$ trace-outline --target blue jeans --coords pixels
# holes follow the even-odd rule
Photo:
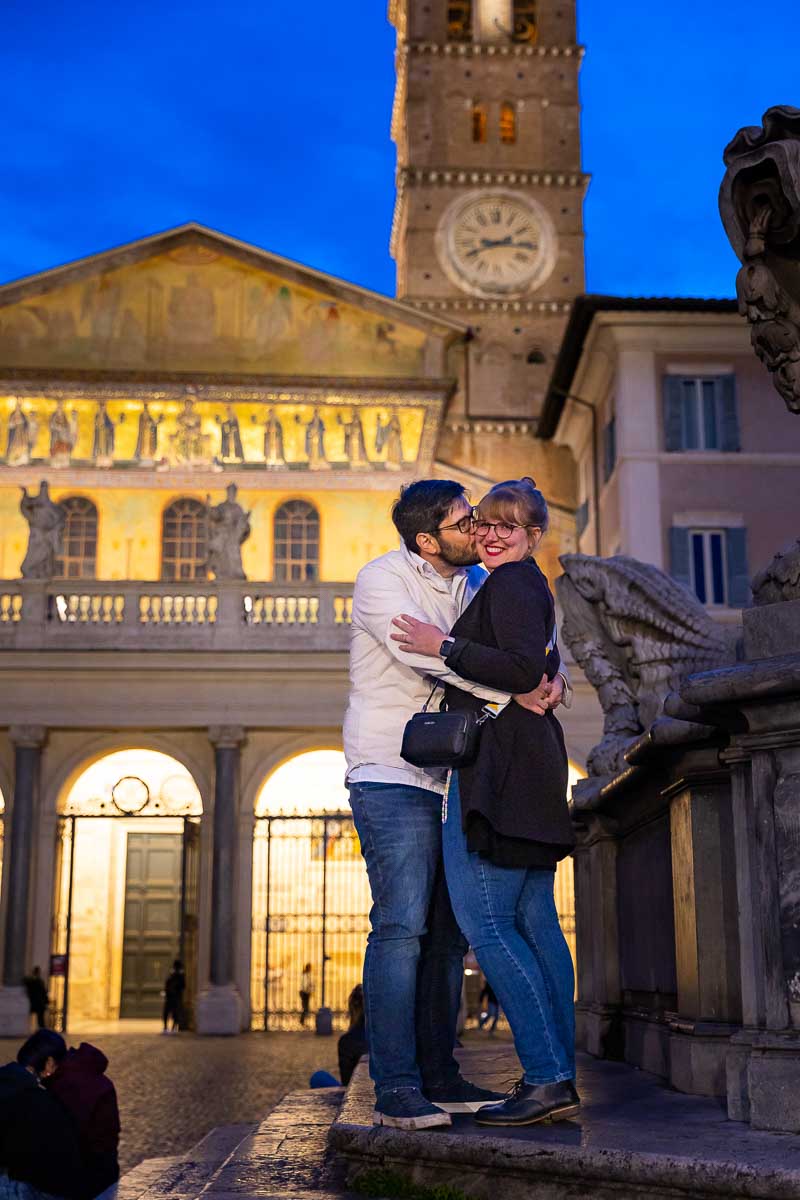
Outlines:
[[[574,974],[570,952],[560,927],[554,900],[554,871],[544,869],[499,867],[468,850],[462,823],[456,772],[452,775],[443,845],[447,883],[456,917],[509,1021],[527,1084],[542,1084],[572,1079],[575,1073]]]
[[[441,795],[432,791],[402,784],[351,783],[350,790],[351,807],[369,878],[373,899],[363,978],[365,1007],[370,1047],[370,1071],[377,1095],[396,1087],[411,1086],[425,1089],[449,1085],[459,1074],[453,1054],[467,945],[456,923],[447,891],[442,860]]]

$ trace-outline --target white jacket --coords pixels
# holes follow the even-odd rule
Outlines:
[[[404,652],[390,635],[397,632],[391,621],[403,612],[426,622],[432,622],[448,633],[487,576],[481,566],[461,569],[449,579],[442,577],[429,563],[403,546],[372,561],[359,572],[354,586],[350,654],[350,695],[343,728],[344,749],[347,762],[347,782],[396,782],[443,792],[445,772],[415,768],[399,756],[405,724],[424,705],[435,679],[450,683],[485,699],[506,704],[510,695],[465,680],[448,669],[442,659]]]

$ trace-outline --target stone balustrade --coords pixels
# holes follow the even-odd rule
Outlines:
[[[191,649],[247,651],[254,650],[347,651],[352,604],[352,583],[277,584],[270,582],[221,582],[199,581],[151,582],[76,580],[28,581],[0,581],[0,650],[170,650]]]

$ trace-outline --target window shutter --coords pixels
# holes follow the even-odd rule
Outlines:
[[[665,448],[668,452],[680,451],[683,447],[682,418],[682,380],[679,376],[665,375],[664,380],[664,414]]]
[[[737,404],[735,375],[731,374],[720,377],[718,381],[719,394],[721,432],[720,447],[722,451],[735,452],[740,451],[740,439]]]
[[[670,573],[676,581],[691,589],[690,562],[690,540],[688,528],[672,526],[670,530]]]
[[[728,603],[730,607],[741,608],[751,604],[751,593],[747,560],[746,529],[742,528],[731,528],[726,530],[726,550],[728,585]]]

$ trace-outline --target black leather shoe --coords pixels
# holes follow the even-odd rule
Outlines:
[[[502,1103],[481,1108],[475,1114],[474,1120],[479,1124],[494,1126],[526,1126],[547,1120],[555,1122],[577,1115],[580,1103],[573,1081],[567,1081],[542,1085],[528,1085],[523,1078],[515,1086],[512,1092]]]

